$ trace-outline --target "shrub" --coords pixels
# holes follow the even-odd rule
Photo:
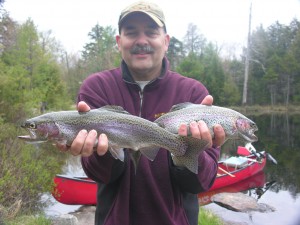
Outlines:
[[[58,151],[50,145],[43,145],[35,146],[37,145],[26,144],[22,141],[17,139],[17,135],[20,135],[21,131],[12,124],[4,124],[0,122],[0,201],[0,205],[8,210],[13,203],[20,203],[20,213],[29,213],[40,209],[42,205],[40,201],[41,195],[46,192],[50,192],[53,187],[53,178],[55,174],[60,172],[63,163],[64,157],[58,157]]]

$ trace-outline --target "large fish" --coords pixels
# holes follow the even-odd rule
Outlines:
[[[198,161],[188,162],[191,156],[197,158],[201,151],[206,147],[208,143],[195,138],[187,137],[183,137],[168,131],[154,123],[145,119],[132,115],[125,111],[122,107],[116,106],[105,106],[98,109],[91,110],[87,112],[81,113],[74,111],[63,111],[44,114],[27,120],[22,127],[28,130],[30,135],[23,136],[19,136],[19,138],[29,142],[41,142],[50,141],[62,143],[70,145],[80,130],[85,129],[89,131],[95,129],[98,134],[105,133],[108,137],[109,150],[114,157],[124,161],[124,153],[123,148],[127,148],[135,151],[139,151],[149,159],[154,160],[160,148],[164,148],[171,152],[173,156],[180,156],[184,164],[189,165],[195,163],[192,172],[198,173]],[[131,156],[136,167],[139,158]],[[188,152],[188,158],[185,157],[186,152]]]
[[[214,106],[210,106],[198,104],[188,103],[183,103],[173,106],[171,110],[154,121],[156,123],[160,126],[173,133],[177,133],[178,129],[181,124],[189,124],[193,121],[198,121],[202,120],[206,123],[209,128],[212,135],[213,135],[213,129],[214,125],[219,124],[223,127],[226,136],[225,141],[229,139],[238,140],[242,141],[245,143],[250,143],[258,140],[254,133],[258,129],[255,123],[240,113],[231,109],[222,107]],[[172,158],[176,165],[181,165],[186,164],[181,156],[176,156]],[[195,163],[191,160],[187,161],[193,163],[190,165],[184,165],[192,170]],[[186,159],[188,156],[188,152],[184,155]],[[197,160],[196,158],[193,160]]]

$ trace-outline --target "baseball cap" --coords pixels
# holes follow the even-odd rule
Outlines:
[[[163,12],[156,4],[149,2],[144,1],[140,1],[130,5],[123,10],[122,11],[120,15],[118,25],[120,30],[122,23],[124,20],[129,14],[138,12],[143,13],[147,15],[160,27],[164,27],[165,25],[165,18]]]

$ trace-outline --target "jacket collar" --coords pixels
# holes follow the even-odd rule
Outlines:
[[[122,60],[121,65],[122,76],[124,81],[130,83],[136,83],[133,78],[129,70],[127,65],[124,60]],[[160,76],[149,82],[149,83],[153,83],[155,80],[159,79],[163,79],[166,75],[169,68],[169,63],[166,57],[164,57],[162,63],[162,70]]]

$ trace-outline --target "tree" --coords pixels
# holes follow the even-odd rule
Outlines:
[[[288,76],[287,75],[286,101],[286,105],[288,105],[290,100],[295,103],[298,104],[300,103],[300,63],[299,65],[300,59],[300,22],[295,19],[290,23],[290,27],[292,35],[291,45],[288,51],[284,60],[285,62],[284,64],[286,68]]]
[[[250,4],[249,19],[248,31],[247,44],[246,52],[245,63],[245,71],[244,80],[243,93],[242,104],[246,104],[247,102],[248,83],[249,71],[249,64],[250,50],[249,50],[251,42],[251,25],[252,15],[251,17],[252,9],[252,3]]]
[[[183,59],[184,55],[183,43],[174,37],[171,37],[167,53],[167,57],[170,62],[171,68],[171,69],[175,70],[177,66],[178,66],[182,59]]]
[[[249,79],[248,95],[249,95],[248,103],[265,104],[284,104],[288,106],[293,99],[297,96],[298,85],[297,74],[299,74],[299,67],[297,61],[297,57],[293,54],[297,49],[297,35],[299,31],[299,23],[297,20],[293,20],[289,26],[281,24],[277,22],[265,29],[261,26],[257,28],[257,30],[252,33],[249,63],[249,69],[251,72],[251,76]]]
[[[90,41],[84,45],[84,49],[82,52],[81,56],[64,52],[62,59],[62,63],[64,66],[64,79],[68,85],[68,89],[72,99],[76,99],[77,93],[80,85],[87,75],[100,71],[107,69],[110,69],[119,65],[121,61],[120,55],[116,47],[115,38],[115,30],[111,26],[103,27],[98,24],[92,28],[92,30],[88,34]]]
[[[17,26],[16,22],[12,20],[12,18],[7,14],[9,13],[4,12],[0,19],[0,55],[7,49],[8,49],[15,43],[16,39],[16,32]]]
[[[206,39],[203,35],[199,34],[199,31],[196,25],[195,25],[191,23],[188,25],[188,29],[186,34],[184,38],[184,46],[187,53],[193,53],[191,54],[201,55],[206,43]]]
[[[88,35],[92,41],[85,45],[82,54],[83,60],[85,64],[88,69],[87,72],[90,73],[107,69],[111,68],[115,66],[115,61],[118,55],[119,55],[116,48],[115,39],[115,30],[111,26],[103,27],[98,24],[92,28],[91,33],[90,31]]]
[[[221,99],[222,104],[227,105],[238,105],[241,103],[243,84],[244,64],[240,61],[235,58],[231,60],[227,59],[222,61],[223,69],[225,76],[224,90],[224,94],[220,97]]]
[[[41,102],[47,102],[49,107],[53,108],[63,108],[68,107],[68,97],[66,94],[66,90],[65,85],[62,81],[59,66],[51,53],[43,48],[38,32],[32,20],[28,19],[25,23],[16,27],[16,36],[15,41],[6,46],[1,58],[4,64],[1,76],[3,77],[3,83],[5,83],[5,94],[2,95],[3,104],[7,107],[5,110],[11,110],[12,114],[7,114],[9,120],[14,120],[23,116],[23,113],[29,114],[34,108],[39,109]]]
[[[219,52],[217,46],[216,46],[211,43],[210,43],[204,48],[203,53],[203,57],[201,57],[201,61],[204,68],[204,72],[203,77],[201,81],[204,82],[209,91],[214,97],[214,102],[221,104],[221,96],[223,95],[225,79],[225,76],[221,60],[220,61]]]
[[[42,41],[36,28],[32,20],[28,19],[24,24],[19,24],[15,23],[7,16],[1,18],[1,22],[0,33],[1,37],[0,72],[0,178],[0,200],[2,207],[10,207],[17,202],[22,203],[22,212],[30,213],[34,213],[42,203],[40,200],[42,194],[51,191],[53,182],[53,176],[60,171],[64,157],[55,157],[55,151],[51,151],[51,145],[42,150],[33,145],[29,145],[16,140],[16,136],[20,135],[20,129],[17,124],[27,118],[40,113],[38,109],[41,101],[46,101],[52,110],[69,108],[70,104],[65,90],[65,86],[61,79],[61,72],[55,58],[48,49],[46,41]]]
[[[177,68],[177,71],[185,76],[201,81],[204,72],[204,68],[200,61],[199,57],[193,53],[189,53],[189,55],[183,59]]]

